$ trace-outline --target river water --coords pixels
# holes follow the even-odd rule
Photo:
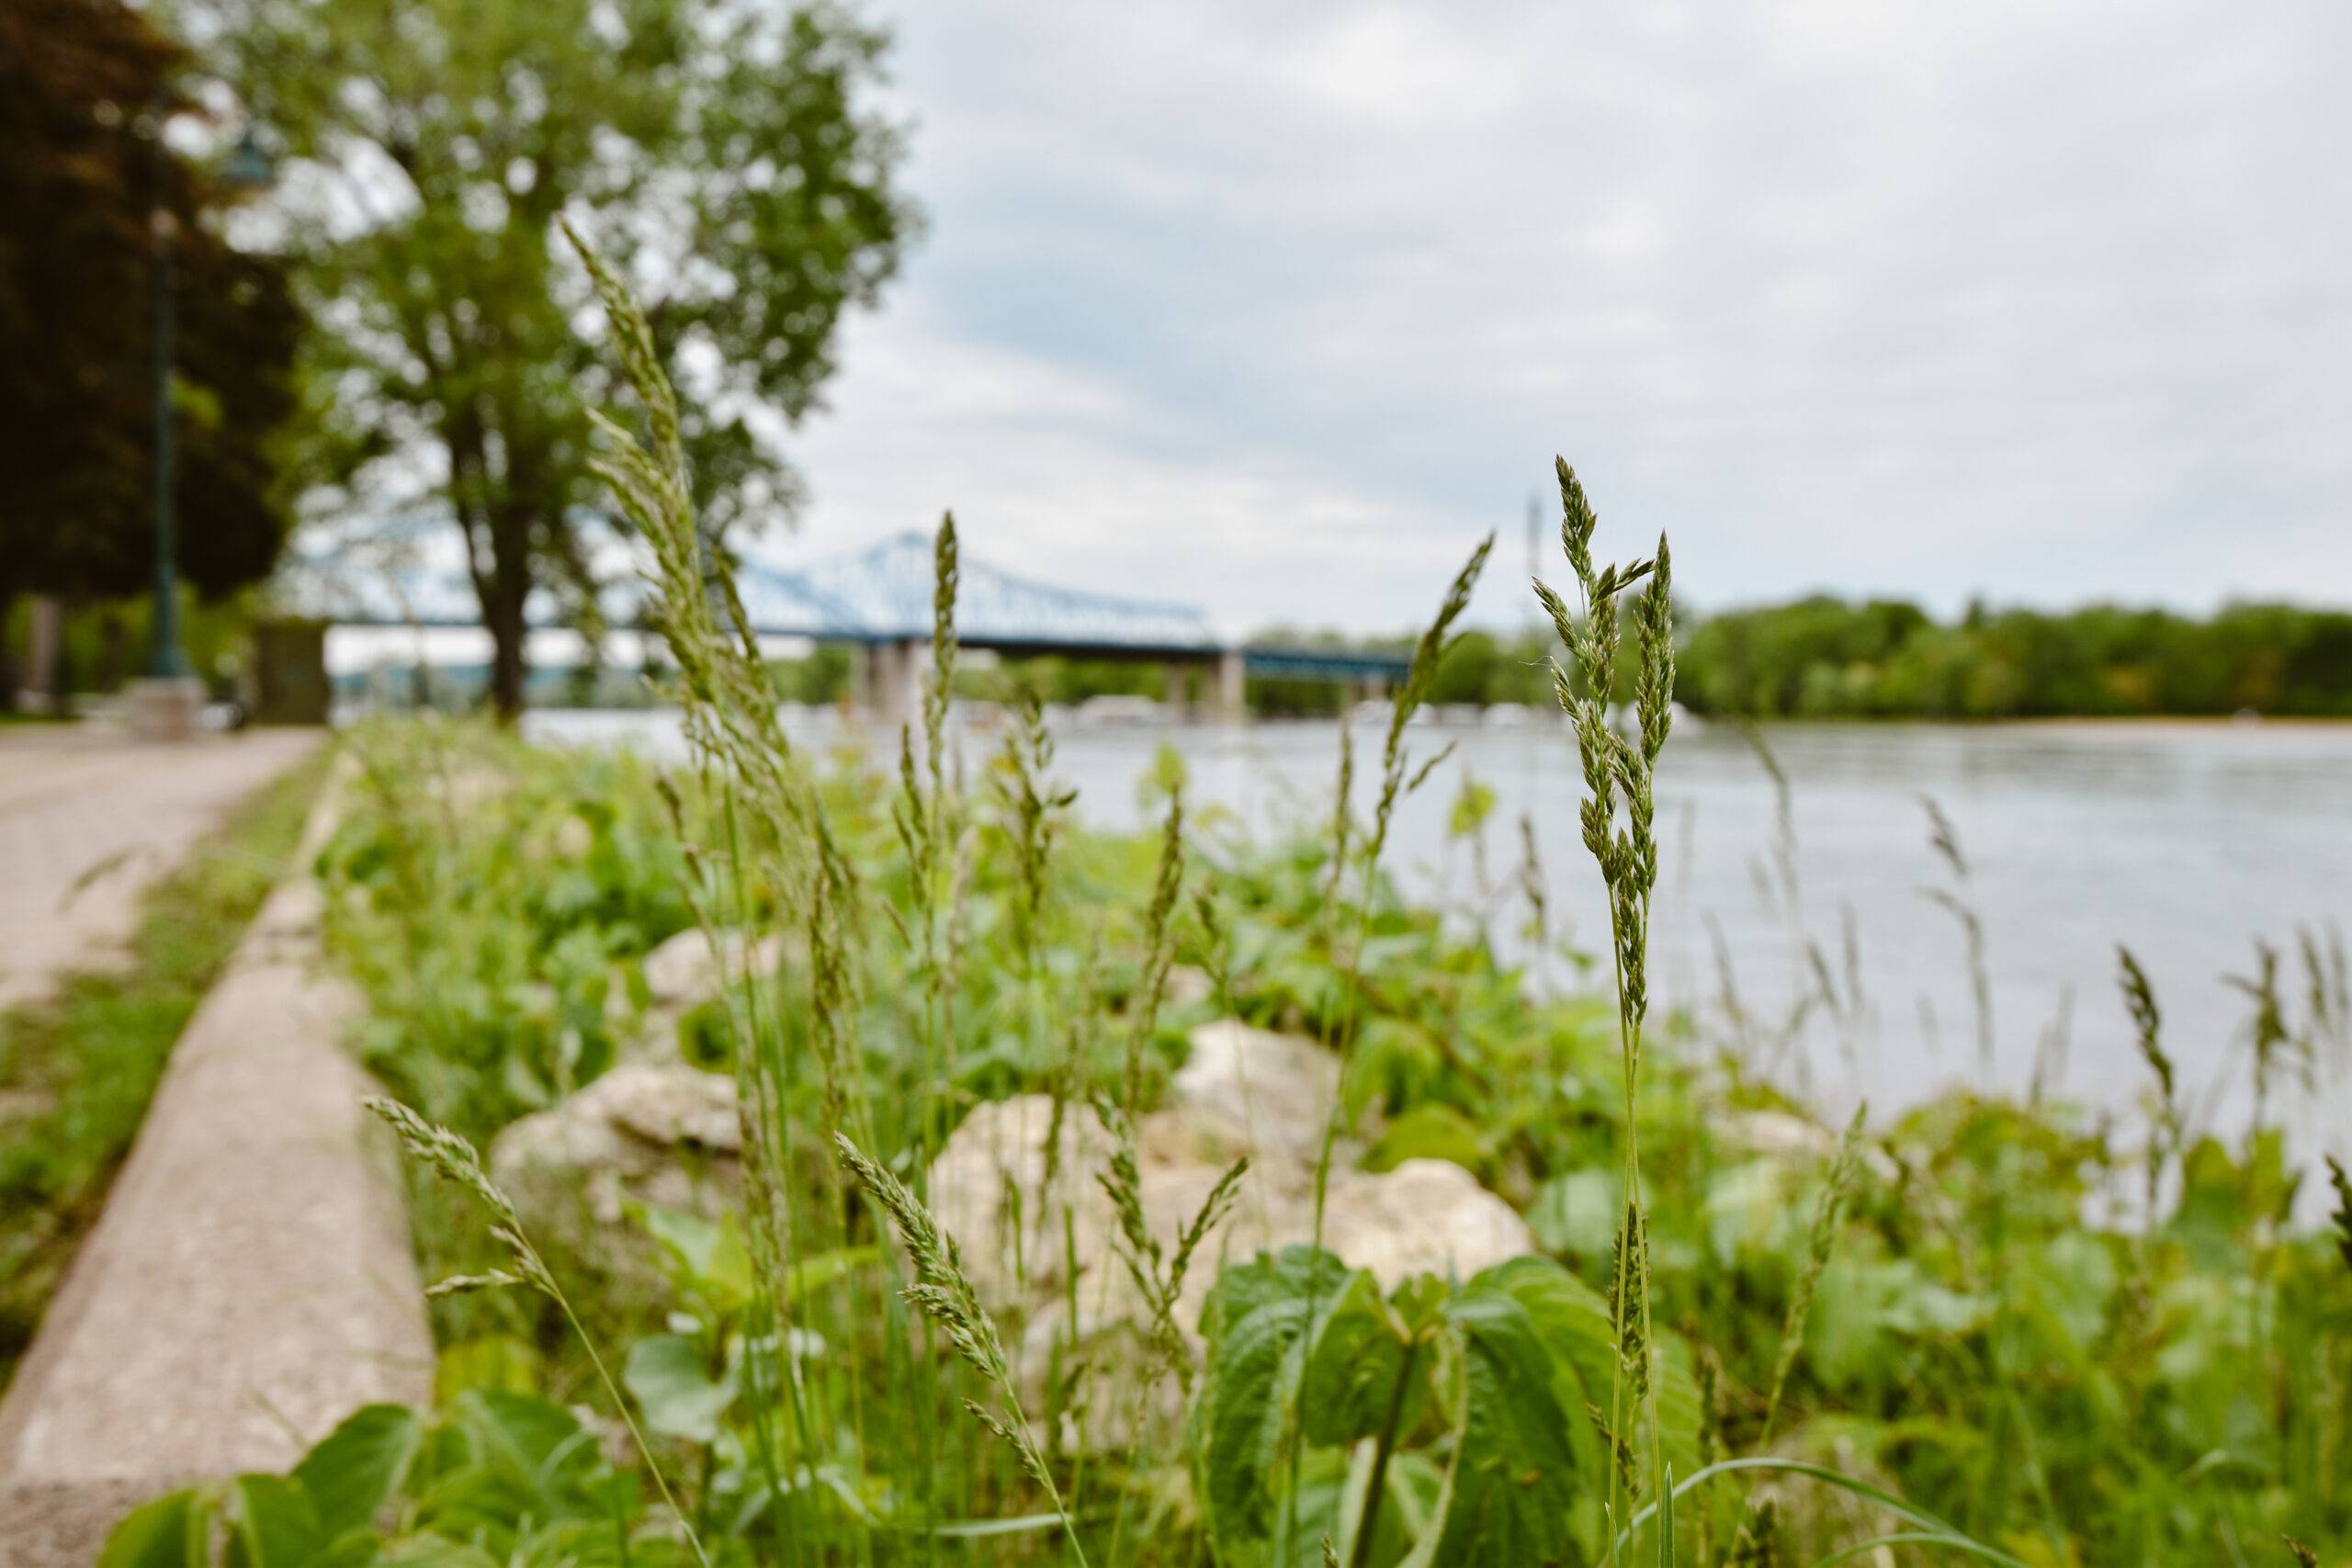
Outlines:
[[[1866,1095],[1881,1113],[1952,1081],[1983,1081],[2129,1111],[2147,1081],[2115,983],[2117,943],[2129,944],[2154,982],[2186,1092],[2225,1128],[2245,1113],[2247,998],[2223,978],[2253,972],[2256,937],[2277,945],[2291,1022],[2305,1008],[2298,930],[2352,929],[2352,726],[2120,724],[1774,726],[1767,738],[1788,784],[1785,836],[1777,791],[1754,746],[1731,725],[1681,724],[1658,763],[1660,874],[1653,936],[1653,1002],[1689,1007],[1770,1072],[1834,1108]],[[1532,821],[1555,927],[1605,961],[1604,905],[1577,833],[1578,766],[1566,729],[1542,721],[1523,728],[1417,724],[1409,743],[1423,757],[1451,741],[1456,750],[1399,813],[1388,863],[1414,893],[1466,912],[1480,901],[1477,855],[1447,829],[1464,770],[1495,793],[1484,852],[1497,933],[1515,942],[1528,906],[1507,889],[1521,862],[1520,818]],[[1164,744],[1183,759],[1193,809],[1217,806],[1257,834],[1328,822],[1339,744],[1334,723],[1102,726],[1071,718],[1057,725],[1057,773],[1080,790],[1080,815],[1101,827],[1133,828],[1145,820],[1137,783]],[[2308,1147],[2352,1143],[2352,1100],[2340,1048],[2308,1092],[2299,1086],[2275,1094]],[[671,751],[679,744],[673,715],[548,713],[531,716],[535,734]],[[1991,1052],[1984,1057],[1964,921],[1934,888],[1973,909],[1981,928]],[[1925,796],[1937,801],[1954,829],[1968,873],[1962,880],[1931,845]],[[1381,730],[1360,725],[1357,803],[1368,811]],[[998,744],[994,734],[967,730],[962,743],[974,760]],[[1547,973],[1566,985],[1573,967],[1553,960]],[[794,722],[829,731],[830,715]]]

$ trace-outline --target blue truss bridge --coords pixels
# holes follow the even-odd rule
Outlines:
[[[963,553],[959,560],[956,619],[960,642],[1016,657],[1072,652],[1088,657],[1113,650],[1135,657],[1204,657],[1223,649],[1205,612],[1197,606],[1147,598],[1099,593],[1055,585],[1010,572]],[[819,641],[880,643],[930,638],[934,575],[932,539],[908,531],[865,549],[789,570],[746,559],[735,572],[745,612],[762,635],[807,637]]]
[[[1016,659],[1046,656],[1162,662],[1175,674],[1190,667],[1214,670],[1220,706],[1238,712],[1244,676],[1254,674],[1376,684],[1401,680],[1408,662],[1406,655],[1233,644],[1222,639],[1200,606],[1144,597],[1102,593],[1046,582],[975,558],[967,541],[960,554],[956,620],[960,644]],[[865,548],[789,570],[746,558],[736,569],[739,590],[753,630],[763,637],[795,637],[856,648],[853,680],[863,703],[902,715],[929,649],[933,583],[933,540],[908,531]],[[343,547],[299,554],[286,573],[297,612],[337,626],[449,627],[481,624],[472,588],[462,569],[424,565],[428,548],[453,532],[446,512],[422,509],[395,515],[369,531],[366,547]],[[605,586],[600,600],[606,625],[639,626],[645,585],[631,576]],[[541,592],[526,612],[535,628],[560,626],[554,595]]]

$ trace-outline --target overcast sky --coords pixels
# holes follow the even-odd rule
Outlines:
[[[2352,602],[2352,5],[2325,2],[1522,6],[962,0],[894,6],[896,93],[915,122],[910,179],[932,227],[880,313],[853,321],[831,408],[791,440],[814,494],[798,530],[760,552],[797,562],[957,512],[971,553],[1017,570],[1201,602],[1226,623],[1400,627],[1426,616],[1451,570],[1487,527],[1505,535],[1476,613],[1495,623],[1524,614],[1524,513],[1560,451],[1580,468],[1619,555],[1670,530],[1686,595],[1707,608],[1825,588],[1910,594],[1949,611],[1972,594],[2053,604],[2102,596],[2202,608],[2233,592]]]

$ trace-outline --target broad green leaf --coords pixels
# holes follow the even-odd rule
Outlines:
[[[374,1404],[354,1413],[307,1454],[291,1473],[329,1539],[371,1522],[399,1486],[421,1442],[421,1425],[409,1410],[393,1404]]]
[[[1462,776],[1462,784],[1450,809],[1447,830],[1450,838],[1462,839],[1475,835],[1484,824],[1495,807],[1497,796],[1493,788],[1476,779],[1464,767]]]
[[[481,1460],[544,1499],[553,1501],[568,1467],[586,1468],[595,1461],[595,1450],[577,1418],[561,1407],[539,1397],[477,1388],[459,1397],[458,1417]]]
[[[1523,1305],[1500,1287],[1474,1283],[1456,1294],[1447,1312],[1457,1340],[1463,1390],[1452,1496],[1437,1559],[1453,1568],[1515,1568],[1567,1561],[1575,1551],[1569,1518],[1577,1495],[1577,1460],[1569,1438],[1571,1420],[1557,1393],[1553,1356]]]
[[[785,1269],[786,1298],[796,1303],[858,1269],[883,1263],[886,1254],[878,1246],[864,1245],[834,1248],[798,1259]]]
[[[1354,1276],[1335,1257],[1307,1247],[1296,1246],[1224,1270],[1203,1310],[1202,1329],[1210,1345],[1206,1371],[1194,1409],[1194,1448],[1206,1516],[1221,1540],[1261,1539],[1269,1532],[1274,1481],[1281,1474],[1310,1344],[1310,1311],[1321,1317],[1350,1291]]]
[[[1336,1542],[1351,1525],[1361,1506],[1361,1489],[1351,1492],[1350,1482],[1352,1466],[1347,1454],[1324,1449],[1309,1452],[1301,1461],[1295,1519],[1285,1508],[1275,1522],[1277,1549],[1263,1559],[1266,1568],[1324,1568],[1321,1543],[1327,1535]]]
[[[1614,1336],[1604,1297],[1578,1278],[1547,1258],[1524,1257],[1506,1261],[1476,1276],[1469,1285],[1490,1288],[1507,1293],[1523,1308],[1560,1367],[1576,1381],[1575,1399],[1591,1397],[1597,1386],[1604,1399],[1612,1373]]]
[[[1303,1375],[1301,1403],[1303,1430],[1309,1442],[1339,1446],[1377,1434],[1386,1420],[1400,1382],[1407,1340],[1367,1272],[1351,1275],[1343,1290],[1324,1313]]]
[[[215,1510],[209,1495],[191,1488],[169,1495],[135,1509],[113,1529],[96,1568],[207,1568],[209,1554],[207,1548]]]
[[[1311,1288],[1319,1300],[1335,1299],[1350,1270],[1336,1256],[1301,1245],[1284,1247],[1278,1255],[1261,1253],[1247,1262],[1230,1265],[1222,1270],[1203,1306],[1198,1329],[1214,1347],[1240,1320],[1265,1307],[1306,1297]]]
[[[513,1334],[488,1334],[463,1340],[443,1348],[436,1361],[435,1393],[436,1404],[447,1406],[469,1389],[492,1389],[525,1394],[542,1385],[545,1375],[541,1353],[531,1343]]]
[[[1622,1213],[1622,1175],[1612,1170],[1596,1168],[1573,1170],[1550,1179],[1540,1187],[1526,1217],[1538,1240],[1547,1250],[1584,1257],[1606,1256],[1611,1246]]]
[[[621,1380],[639,1405],[646,1426],[654,1431],[706,1445],[718,1437],[719,1420],[735,1397],[735,1382],[724,1370],[714,1375],[703,1348],[693,1338],[681,1335],[658,1335],[638,1340],[630,1350]]]
[[[1850,1258],[1834,1255],[1820,1275],[1807,1327],[1806,1354],[1815,1373],[1832,1386],[1846,1386],[1881,1359],[1883,1340],[1891,1335],[1945,1336],[1962,1334],[1980,1325],[1991,1308],[1988,1301],[1952,1291],[1928,1278],[1915,1259],[1875,1257]]]
[[[1707,1188],[1702,1205],[1710,1250],[1717,1266],[1730,1268],[1747,1250],[1765,1248],[1790,1231],[1795,1208],[1788,1161],[1767,1157],[1734,1166],[1713,1176]]]
[[[2061,1348],[2068,1361],[2080,1364],[2106,1327],[2108,1306],[2120,1283],[2121,1270],[2114,1252],[2103,1239],[2070,1231],[2052,1237],[2035,1250],[2030,1266],[2021,1270],[2016,1285],[2030,1303],[2039,1308],[2064,1342]]]
[[[267,1474],[249,1474],[239,1477],[230,1489],[227,1568],[304,1568],[318,1562],[327,1541],[317,1512],[300,1484],[288,1478]]]
[[[1413,1548],[1397,1562],[1397,1568],[1438,1568],[1440,1553],[1446,1541],[1457,1480],[1464,1456],[1464,1446],[1458,1441],[1453,1444],[1428,1509],[1428,1520],[1415,1539]],[[1459,1354],[1459,1330],[1449,1325],[1446,1333],[1453,1352],[1442,1358],[1437,1381],[1443,1385],[1439,1393],[1440,1402],[1452,1412],[1452,1421],[1459,1427],[1466,1397],[1465,1358]]]
[[[1376,1172],[1389,1170],[1408,1158],[1429,1158],[1448,1161],[1476,1172],[1484,1167],[1484,1151],[1478,1128],[1459,1111],[1444,1104],[1428,1103],[1412,1108],[1391,1122],[1362,1162],[1363,1168]]]
[[[1566,1414],[1568,1440],[1580,1476],[1603,1475],[1611,1461],[1605,1437],[1585,1413],[1588,1403],[1607,1409],[1611,1398],[1614,1337],[1604,1297],[1582,1280],[1547,1258],[1523,1256],[1484,1271],[1470,1282],[1470,1288],[1490,1287],[1506,1292],[1524,1309],[1553,1360],[1555,1393]],[[1688,1352],[1675,1336],[1661,1331],[1655,1370],[1658,1417],[1668,1456],[1679,1467],[1698,1468],[1699,1393],[1689,1369]],[[1589,1546],[1599,1541],[1603,1524],[1594,1496],[1581,1496],[1575,1517],[1576,1529]]]
[[[1357,1028],[1354,1046],[1350,1054],[1342,1087],[1345,1115],[1358,1118],[1375,1105],[1411,1104],[1419,1101],[1437,1086],[1444,1072],[1444,1058],[1428,1031],[1409,1021],[1383,1014],[1365,1019]]]
[[[683,1211],[648,1207],[637,1212],[640,1224],[663,1249],[672,1265],[671,1273],[680,1286],[702,1295],[722,1313],[736,1312],[752,1299],[754,1290],[753,1269],[738,1224],[731,1213],[717,1222]]]

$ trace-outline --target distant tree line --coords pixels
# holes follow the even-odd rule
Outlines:
[[[1851,602],[1825,595],[1696,618],[1679,656],[1678,697],[1697,713],[1793,718],[1985,719],[2075,716],[2224,716],[2243,711],[2282,716],[2352,716],[2352,612],[2236,603],[2203,619],[2163,610],[2097,605],[2059,613],[1974,606],[1948,625],[1904,600]],[[1462,634],[1437,672],[1428,700],[1436,705],[1555,704],[1550,663],[1557,646],[1548,634],[1472,631]],[[977,701],[1009,701],[1017,686],[1034,688],[1046,702],[1071,704],[1100,694],[1166,695],[1166,677],[1159,662],[1043,659],[963,670],[957,694]],[[1356,694],[1346,682],[1252,675],[1246,690],[1250,711],[1268,716],[1332,717]],[[798,701],[836,702],[850,689],[846,652],[831,648],[775,667],[781,691]],[[1400,652],[1410,649],[1408,636],[1358,637],[1278,628],[1252,640],[1284,647]],[[1207,700],[1213,671],[1187,672],[1190,699]]]
[[[2352,611],[2317,610],[2277,604],[2233,604],[2203,619],[2164,610],[2097,605],[2058,613],[1973,605],[1953,623],[1940,623],[1916,604],[1897,600],[1849,601],[1825,595],[1696,618],[1680,651],[1677,695],[1693,712],[1771,717],[1986,719],[2064,716],[2216,716],[2245,711],[2281,716],[2352,716]],[[1429,698],[1434,704],[1552,703],[1552,638],[1530,632],[1514,637],[1473,630],[1461,637],[1438,673]],[[1285,682],[1280,705],[1260,704],[1253,682],[1252,705],[1265,711],[1334,712],[1342,699],[1339,688]],[[1355,645],[1397,649],[1404,639],[1383,637]]]
[[[1915,605],[1898,600],[1853,603],[1820,595],[1783,605],[1724,613],[1698,624],[1682,654],[1679,695],[1694,710],[1768,716],[1986,718],[2095,716],[2223,715],[2242,711],[2278,716],[2352,716],[2352,612],[2314,610],[2277,604],[2235,604],[2203,620],[2162,610],[2097,605],[2059,613],[1973,606],[1954,624],[1939,624]]]

